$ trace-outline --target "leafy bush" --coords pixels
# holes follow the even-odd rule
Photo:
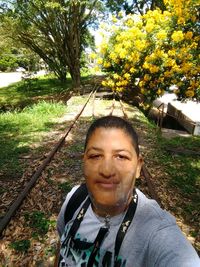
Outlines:
[[[17,58],[12,55],[3,55],[5,56],[0,56],[0,71],[13,71],[18,67]]]

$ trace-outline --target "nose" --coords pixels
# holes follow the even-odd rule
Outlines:
[[[112,160],[113,159],[110,159],[104,158],[101,163],[99,167],[99,173],[103,178],[107,178],[107,179],[112,177],[115,176],[116,170],[116,169]]]

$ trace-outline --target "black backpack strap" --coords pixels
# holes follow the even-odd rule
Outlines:
[[[63,245],[66,245],[69,239],[73,239],[74,238],[76,233],[79,228],[85,214],[91,202],[90,203],[90,198],[87,198],[87,199],[82,206],[71,227],[64,241],[63,240]]]
[[[66,207],[64,215],[64,220],[65,224],[71,220],[75,212],[81,205],[88,195],[88,191],[85,183],[80,185],[71,197]]]
[[[114,267],[121,266],[122,265],[118,265],[118,257],[121,246],[122,243],[125,236],[132,221],[136,211],[138,200],[138,196],[135,190],[134,189],[133,196],[133,197],[130,203],[127,211],[118,231],[115,242],[115,255],[114,257],[115,263]]]
[[[73,223],[69,231],[68,235],[73,238],[74,238],[76,233],[79,228],[81,223],[88,208],[91,202],[89,197],[88,199],[87,197],[87,199],[82,206]]]

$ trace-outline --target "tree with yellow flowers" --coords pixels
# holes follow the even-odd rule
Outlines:
[[[199,58],[198,43],[200,39],[198,35],[197,4],[197,0],[165,0],[166,10],[162,11],[159,9],[149,11],[143,15],[130,15],[117,19],[113,17],[113,24],[109,30],[112,32],[111,37],[107,40],[103,40],[100,51],[100,57],[97,61],[104,71],[109,72],[109,77],[103,81],[103,85],[109,87],[114,91],[123,92],[129,91],[136,96],[140,95],[141,105],[145,108],[149,108],[153,100],[169,89],[172,84],[176,86],[175,92],[180,99],[191,98],[200,100],[199,73],[200,69],[199,64]]]

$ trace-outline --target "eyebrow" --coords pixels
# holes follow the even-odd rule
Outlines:
[[[91,148],[90,146],[90,148],[86,150],[86,154],[87,153],[91,150],[103,151],[101,148],[92,146]]]
[[[95,150],[101,152],[104,150],[98,147],[93,147],[95,146],[91,147],[87,150],[86,149],[86,153],[90,152],[90,150]],[[123,149],[117,149],[113,151],[116,152],[126,152],[130,154],[131,156],[132,154],[129,150]]]

